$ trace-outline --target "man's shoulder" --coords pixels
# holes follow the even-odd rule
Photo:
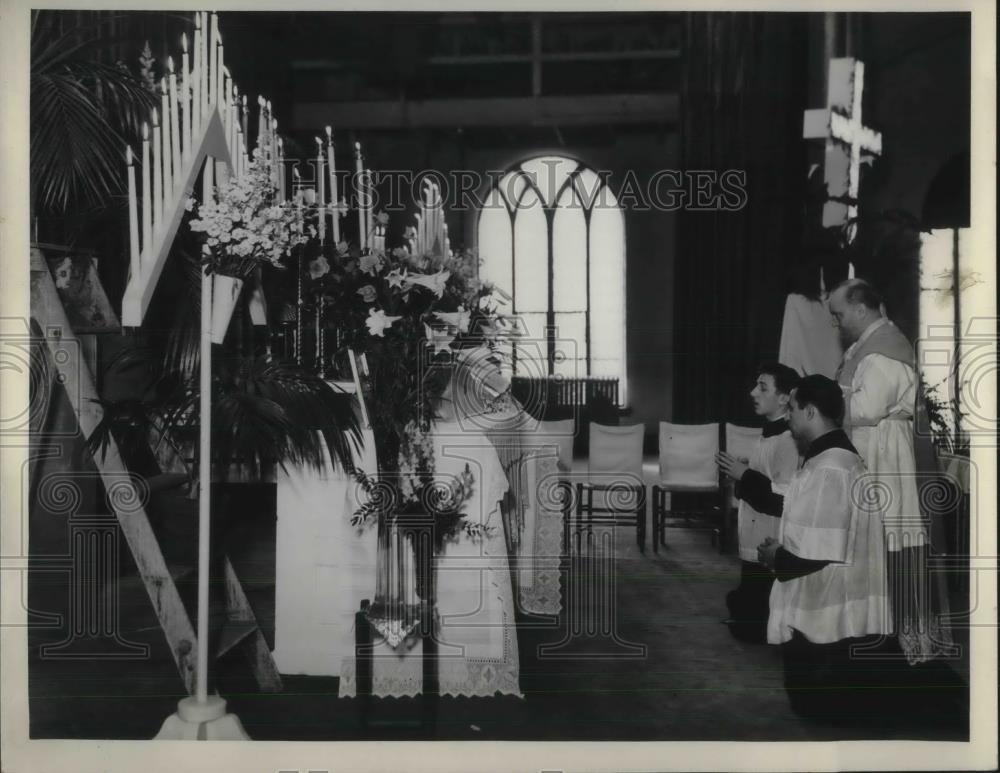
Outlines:
[[[858,474],[864,470],[864,464],[862,458],[854,451],[843,448],[836,447],[827,449],[815,455],[804,466],[813,471],[837,471],[847,474]]]

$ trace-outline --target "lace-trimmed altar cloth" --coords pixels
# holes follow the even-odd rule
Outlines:
[[[513,594],[500,502],[508,488],[506,474],[487,435],[453,421],[437,421],[431,433],[437,474],[458,475],[468,463],[475,479],[473,496],[463,507],[467,518],[491,527],[486,538],[471,538],[463,532],[446,544],[436,560],[438,630],[439,686],[442,694],[457,696],[492,696],[499,693],[521,696]],[[385,641],[375,643],[373,662],[373,693],[382,697],[416,696],[422,689],[422,645],[416,638],[393,650]],[[340,697],[353,697],[357,691],[355,658],[344,657],[340,674]],[[365,533],[375,540],[375,528]]]
[[[501,413],[478,417],[495,448],[510,485],[502,504],[510,555],[514,557],[516,565],[515,578],[521,610],[534,615],[557,615],[561,609],[561,577],[559,566],[563,534],[563,517],[559,501],[557,456],[554,442],[547,443],[534,434],[535,422],[512,398],[510,406]]]

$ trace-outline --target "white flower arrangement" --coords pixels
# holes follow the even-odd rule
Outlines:
[[[259,265],[265,263],[283,269],[282,260],[291,254],[293,248],[310,240],[313,228],[306,229],[302,202],[278,201],[278,188],[272,177],[271,165],[265,155],[257,149],[245,173],[238,178],[233,177],[215,189],[213,199],[198,204],[193,198],[188,201],[189,212],[197,205],[196,217],[188,223],[193,232],[204,234],[202,250],[206,264],[216,273],[245,278]]]

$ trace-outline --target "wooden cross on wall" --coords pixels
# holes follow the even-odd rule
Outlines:
[[[857,203],[862,155],[876,156],[882,153],[882,134],[862,125],[862,101],[864,78],[864,62],[851,58],[830,59],[828,78],[827,108],[804,111],[803,138],[825,140],[824,177],[829,197],[824,206],[822,223],[824,227],[848,225],[847,239],[852,242],[856,229]]]

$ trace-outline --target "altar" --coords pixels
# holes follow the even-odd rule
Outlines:
[[[521,694],[514,604],[530,614],[556,615],[560,608],[559,566],[563,524],[557,495],[558,473],[554,440],[538,433],[536,423],[517,407],[501,415],[437,422],[433,434],[438,473],[457,474],[468,464],[476,481],[474,495],[466,505],[466,519],[487,526],[487,536],[475,539],[463,533],[445,544],[436,560],[438,667],[440,692],[449,695]],[[275,660],[280,673],[339,677],[342,698],[356,693],[355,619],[363,600],[373,598],[376,587],[377,531],[374,524],[352,525],[350,517],[365,494],[356,480],[333,468],[328,459],[323,471],[291,467],[277,474],[277,502]],[[421,692],[422,646],[415,636],[394,647],[375,633],[372,688],[377,696],[409,696]],[[374,437],[366,430],[354,461],[360,469],[374,470]]]

